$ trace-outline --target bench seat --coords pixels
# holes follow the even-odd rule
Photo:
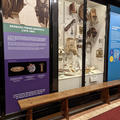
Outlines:
[[[58,92],[45,95],[35,97],[19,100],[18,101],[19,107],[20,105],[21,110],[28,110],[28,114],[27,117],[28,115],[27,119],[30,120],[32,120],[32,109],[39,106],[54,102],[61,101],[62,105],[61,103],[61,109],[63,112],[63,114],[66,118],[68,120],[69,118],[68,111],[69,113],[68,103],[68,99],[72,98],[73,97],[82,95],[93,92],[97,91],[101,91],[101,100],[104,102],[109,104],[110,103],[109,96],[109,88],[117,86],[119,86],[118,88],[120,89],[120,80],[116,80],[114,81],[106,82],[98,84],[87,86],[79,88],[68,90],[62,92]]]

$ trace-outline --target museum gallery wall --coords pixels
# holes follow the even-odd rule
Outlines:
[[[17,101],[20,99],[41,95],[49,93],[49,0],[10,0],[12,1],[6,0],[2,0],[3,23],[4,45],[4,60],[5,66],[4,64],[5,70],[5,104],[6,108],[5,109],[6,114],[10,114],[11,113],[20,111]]]
[[[5,113],[9,114],[20,111],[17,101],[20,99],[41,95],[49,93],[49,59],[50,58],[49,51],[49,43],[50,45],[49,36],[49,0],[2,0],[3,25],[4,59],[4,66],[5,70],[4,74],[5,88]],[[84,60],[86,61],[85,72],[85,86],[86,86],[103,82],[104,68],[104,62],[105,40],[106,14],[106,6],[87,0],[87,12],[86,19],[87,17],[86,26],[86,33],[83,32],[83,20],[84,0],[59,0],[58,3],[59,10],[58,17],[58,29],[59,33],[58,40],[58,69],[59,73],[58,78],[58,91],[62,91],[70,89],[82,87],[82,64],[83,60],[82,56],[83,40],[83,34],[86,34],[86,57]],[[109,51],[112,56],[114,51]],[[118,48],[115,53],[116,57],[117,55]],[[115,60],[118,60],[117,56]],[[111,12],[111,17],[113,15]]]

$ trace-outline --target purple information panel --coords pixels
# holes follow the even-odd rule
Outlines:
[[[6,114],[10,114],[15,112],[19,112],[20,110],[19,106],[17,102],[18,100],[40,95],[47,94],[49,93],[49,0],[43,0],[43,3],[38,0],[28,0],[24,1],[24,0],[11,1],[11,3],[7,2],[7,0],[2,0],[3,4],[3,19],[4,25],[3,23],[4,33],[4,48],[5,70],[5,92],[6,102],[5,100],[6,106]],[[10,4],[10,10],[7,6],[7,4]],[[44,4],[44,7],[40,6]]]

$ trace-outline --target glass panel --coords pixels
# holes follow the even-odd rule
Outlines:
[[[106,19],[106,6],[93,2],[92,2],[88,0],[87,9],[87,25],[86,48],[86,70],[85,83],[86,87],[88,85],[94,84],[101,83],[103,82],[104,62],[104,53],[105,41],[105,37]]]
[[[83,28],[83,0],[59,0],[59,51],[58,49],[59,59],[58,63],[59,65],[59,91],[62,91],[70,89],[77,88],[81,87],[82,82],[81,78],[82,70],[82,46]]]

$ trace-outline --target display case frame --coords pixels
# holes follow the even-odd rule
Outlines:
[[[1,114],[1,117],[4,117],[5,113],[5,107],[6,109],[5,100],[5,75],[4,60],[4,44],[3,37],[4,39],[3,34],[3,21],[2,6],[2,0],[0,0],[0,12],[1,10],[0,15],[0,67],[1,65],[0,70],[0,74],[1,78],[0,83],[0,103],[1,103],[3,104],[0,104],[1,106],[1,112],[0,110]]]

